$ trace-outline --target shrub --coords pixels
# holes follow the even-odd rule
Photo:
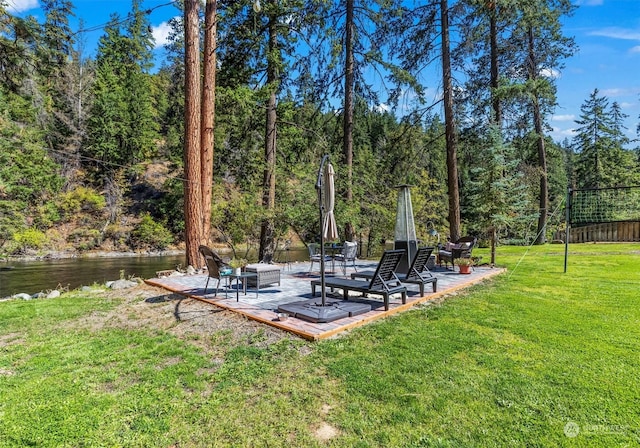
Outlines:
[[[17,232],[13,235],[13,239],[18,246],[18,250],[24,252],[29,249],[39,249],[43,247],[47,242],[47,238],[45,234],[41,231],[34,228],[29,228]]]
[[[106,198],[94,190],[86,187],[79,187],[74,190],[60,195],[60,210],[68,217],[82,211],[92,214],[102,212],[106,205]]]
[[[58,206],[53,202],[49,201],[38,207],[37,206],[36,213],[34,219],[37,225],[41,228],[46,228],[50,227],[59,222],[61,218]]]
[[[132,246],[139,249],[148,248],[158,250],[166,249],[173,241],[173,237],[171,233],[164,225],[153,220],[153,219],[149,214],[145,214],[136,228],[131,233],[131,240]]]
[[[155,216],[162,216],[166,221],[166,226],[176,235],[183,234],[185,228],[184,223],[184,191],[183,182],[178,179],[168,179],[163,186],[163,191],[160,197],[154,199],[147,204],[147,210],[151,210]]]
[[[115,249],[122,248],[126,246],[129,233],[127,229],[117,224],[111,224],[107,226],[104,234],[104,238],[111,241]]]
[[[0,247],[4,246],[4,243],[12,240],[14,235],[23,229],[26,218],[23,213],[24,207],[17,201],[11,201],[0,200]]]
[[[85,251],[95,249],[99,247],[102,241],[102,237],[100,231],[96,229],[84,228],[78,228],[71,233],[68,237],[67,240],[74,245],[75,249],[79,251]]]

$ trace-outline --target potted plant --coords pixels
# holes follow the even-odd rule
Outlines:
[[[247,260],[243,258],[234,258],[230,260],[229,264],[234,270],[234,275],[240,275],[242,270],[247,264]]]
[[[473,260],[470,258],[458,258],[460,259],[456,259],[456,264],[458,265],[460,274],[470,274],[471,272],[471,268],[473,265]]]

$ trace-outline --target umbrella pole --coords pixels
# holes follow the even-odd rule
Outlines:
[[[317,181],[315,187],[318,192],[318,197],[320,217],[320,239],[321,257],[320,262],[321,284],[321,301],[323,308],[326,304],[325,275],[325,259],[324,236],[324,207],[322,199],[323,181],[323,170],[325,163],[330,156],[327,154],[323,156],[318,173]]]

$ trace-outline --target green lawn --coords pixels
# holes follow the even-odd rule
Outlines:
[[[120,301],[80,297],[75,292],[57,299],[0,302],[0,446],[154,446],[162,447],[239,446],[433,447],[548,446],[638,446],[640,436],[640,245],[614,244],[571,245],[568,274],[563,273],[563,246],[498,248],[498,263],[509,268],[506,274],[448,299],[441,306],[423,306],[332,340],[316,343],[285,339],[273,345],[260,344],[260,334],[237,343],[222,332],[203,336],[212,349],[203,349],[202,341],[180,338],[154,328],[90,328],[75,324],[92,313],[103,313],[118,306]]]

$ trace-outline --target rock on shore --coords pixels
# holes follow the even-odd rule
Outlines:
[[[32,295],[24,293],[20,293],[4,298],[0,298],[0,301],[12,300],[27,300],[40,299],[44,298],[49,299],[60,297],[62,293],[58,290],[53,290],[46,293],[44,292],[40,292]],[[105,288],[116,290],[128,289],[139,285],[142,281],[141,279],[135,278],[131,280],[122,279],[114,281],[109,281],[105,283]],[[85,286],[79,289],[84,291],[91,288]]]

